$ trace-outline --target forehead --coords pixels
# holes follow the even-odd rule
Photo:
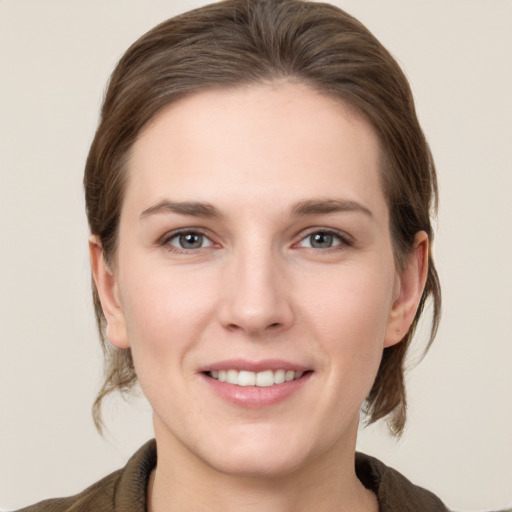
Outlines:
[[[303,84],[285,83],[254,85],[232,89],[204,91],[169,105],[147,125],[132,148],[128,166],[128,184],[125,203],[135,203],[141,208],[170,194],[177,200],[211,200],[243,196],[243,205],[253,198],[262,203],[276,201],[283,203],[335,195],[366,203],[384,202],[380,182],[380,147],[378,138],[372,126],[353,108],[341,101],[319,93]]]

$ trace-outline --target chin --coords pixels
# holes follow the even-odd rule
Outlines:
[[[249,452],[237,453],[230,452],[228,455],[211,458],[207,461],[212,468],[227,475],[249,478],[259,478],[264,479],[282,477],[292,474],[303,466],[306,462],[298,455],[291,456],[287,453],[277,453],[269,454],[265,451],[260,451],[256,449]]]
[[[248,428],[249,432],[244,432],[242,436],[227,436],[220,446],[214,447],[210,450],[203,450],[203,459],[211,467],[224,474],[235,475],[242,477],[252,477],[265,478],[286,476],[298,470],[305,465],[313,458],[316,451],[314,447],[308,446],[306,439],[297,439],[288,432],[275,432],[273,428],[263,432]]]

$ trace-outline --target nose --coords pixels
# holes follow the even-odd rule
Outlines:
[[[286,278],[283,267],[278,256],[272,253],[270,248],[248,248],[233,252],[233,257],[226,263],[223,287],[223,299],[219,308],[220,321],[223,327],[231,331],[238,331],[253,337],[264,336],[281,332],[289,327],[293,321],[293,310],[291,300],[292,295],[291,284]]]

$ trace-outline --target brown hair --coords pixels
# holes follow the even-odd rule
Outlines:
[[[114,262],[120,213],[126,181],[125,164],[130,150],[142,128],[165,106],[185,96],[204,90],[289,78],[306,84],[325,94],[344,100],[358,109],[373,125],[380,138],[384,153],[383,186],[390,210],[390,226],[397,266],[402,268],[418,231],[424,230],[432,240],[433,233],[429,216],[437,207],[437,186],[434,164],[416,115],[412,94],[406,78],[396,62],[381,44],[359,21],[332,5],[295,0],[225,0],[186,13],[166,21],[145,34],[128,49],[117,65],[110,79],[102,108],[100,122],[86,162],[84,181],[87,213],[91,232],[100,238],[106,262]],[[389,428],[398,436],[403,430],[406,417],[406,401],[404,381],[404,358],[428,297],[432,297],[433,307],[430,346],[439,324],[441,298],[439,279],[430,253],[427,282],[412,327],[400,343],[385,349],[376,379],[365,403],[369,423],[389,415]],[[105,336],[105,318],[93,283],[93,296],[99,330],[105,355],[105,380],[93,406],[95,424],[101,430],[101,401],[113,390],[127,391],[136,383],[136,376],[130,350],[120,350],[111,346]]]

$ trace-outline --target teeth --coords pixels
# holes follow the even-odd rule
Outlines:
[[[234,383],[235,383],[241,386],[252,386],[256,385],[256,375],[254,372],[246,371],[242,371],[238,372],[238,376],[229,382]],[[235,373],[237,373],[236,370]]]
[[[267,387],[298,379],[302,376],[304,372],[280,369],[275,371],[267,370],[260,372],[253,372],[244,370],[240,371],[234,369],[215,371],[209,372],[209,376],[220,381],[241,386],[248,386]]]
[[[285,382],[285,370],[276,370],[278,371],[274,372],[274,383],[276,384],[280,384],[284,382]]]
[[[270,370],[260,372],[256,374],[256,386],[261,387],[266,387],[274,385],[274,372]]]

